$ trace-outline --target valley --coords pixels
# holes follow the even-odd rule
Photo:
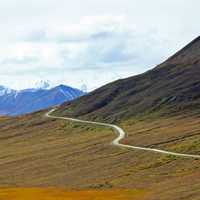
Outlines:
[[[28,194],[52,194],[57,190],[57,196],[62,196],[66,200],[72,197],[75,191],[79,194],[84,194],[85,199],[94,199],[90,191],[95,193],[95,198],[104,199],[102,195],[112,194],[113,199],[130,199],[130,195],[137,200],[177,200],[181,199],[198,200],[200,193],[200,185],[199,181],[200,175],[200,92],[200,39],[199,37],[160,65],[142,74],[110,83],[75,100],[61,104],[53,113],[51,108],[33,113],[11,117],[0,117],[0,196],[3,200],[11,194],[18,195],[24,194],[26,199]],[[62,93],[55,92],[55,100]],[[12,200],[17,200],[17,195],[15,199],[8,198]]]
[[[44,116],[45,112],[39,112],[34,114],[16,118],[2,118],[0,121],[1,132],[0,145],[0,155],[1,159],[0,172],[0,185],[5,188],[10,187],[40,187],[44,188],[48,187],[65,187],[66,189],[103,190],[119,188],[127,189],[131,188],[151,193],[153,200],[162,190],[163,199],[168,199],[172,194],[175,200],[189,193],[188,188],[192,191],[192,195],[198,197],[199,192],[194,190],[199,187],[199,169],[200,159],[185,158],[117,147],[110,145],[113,140],[116,136],[112,129],[99,127],[94,125],[88,125],[57,119],[49,119]],[[120,124],[129,136],[123,140],[124,144],[156,148],[183,153],[199,154],[200,150],[199,136],[200,132],[199,124],[200,120],[199,115],[189,116],[184,116],[158,119],[151,118],[131,119]],[[192,126],[192,134],[188,134],[191,130]],[[169,188],[179,188],[174,190]]]

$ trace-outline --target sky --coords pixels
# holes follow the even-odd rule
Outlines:
[[[88,91],[95,89],[109,82],[141,73],[154,67],[166,59],[199,35],[200,29],[199,21],[200,17],[199,9],[200,5],[200,0],[155,0],[153,1],[141,0],[45,0],[0,0],[0,24],[1,28],[0,41],[0,85],[8,86],[14,89],[23,89],[37,86],[42,81],[48,81],[52,87],[59,84],[64,84],[79,88],[87,86]]]

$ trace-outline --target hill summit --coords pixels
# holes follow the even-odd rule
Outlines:
[[[199,36],[190,43],[187,45],[182,49],[175,54],[162,64],[159,66],[162,66],[168,64],[194,64],[200,62],[200,36]]]

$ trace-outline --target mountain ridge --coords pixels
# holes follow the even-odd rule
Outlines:
[[[169,113],[183,112],[185,110],[190,109],[195,110],[195,108],[200,107],[200,51],[200,38],[198,37],[185,47],[161,64],[154,68],[142,74],[113,82],[104,86],[81,98],[72,102],[64,104],[60,108],[60,114],[68,116],[81,117],[91,119],[96,119],[108,121],[119,120],[124,117],[129,117],[149,113],[156,111],[159,112],[161,111]]]
[[[53,106],[61,104],[67,101],[71,101],[85,94],[85,93],[78,89],[67,86],[61,84],[53,88],[48,89],[38,88],[32,88],[20,90],[14,90],[1,86],[0,87],[0,114],[3,115],[9,115],[13,116],[17,115],[26,114],[44,109],[46,109]]]
[[[158,67],[164,66],[167,64],[174,64],[187,62],[189,63],[190,61],[192,65],[194,63],[200,61],[199,53],[200,45],[200,36],[198,36],[198,37],[191,41],[191,42],[181,49],[176,53],[170,57],[164,62],[157,66]],[[198,52],[196,55],[196,51]]]

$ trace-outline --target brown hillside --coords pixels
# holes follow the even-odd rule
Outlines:
[[[114,82],[107,85],[69,104],[64,104],[61,108],[59,114],[70,116],[86,117],[86,118],[111,121],[121,119],[121,118],[139,115],[149,112],[158,111],[162,113],[181,112],[188,110],[191,112],[199,110],[200,106],[200,38],[197,38],[179,52],[157,67],[143,74]]]
[[[147,199],[161,200],[168,199],[174,200],[183,199],[192,200],[199,197],[200,191],[199,174],[200,161],[188,158],[181,158],[154,153],[120,148],[110,145],[110,142],[116,137],[115,133],[111,130],[95,126],[89,126],[77,123],[71,123],[61,120],[44,119],[44,113],[37,113],[19,118],[4,119],[0,119],[0,188],[5,187],[53,187],[71,189],[103,190],[125,188],[142,191],[150,195]],[[162,118],[158,119],[150,118],[146,120],[131,119],[124,121],[121,125],[129,135],[123,142],[127,144],[145,146],[151,146],[157,148],[169,150],[176,152],[200,154],[200,145],[199,141],[200,127],[199,128],[200,118],[197,116],[178,116],[180,117]]]

